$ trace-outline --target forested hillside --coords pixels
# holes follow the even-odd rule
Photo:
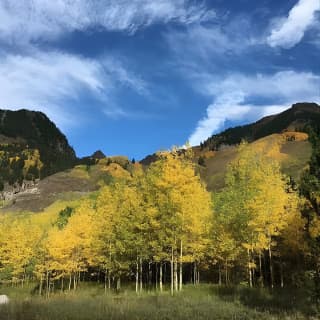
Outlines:
[[[0,189],[2,190],[7,182],[10,186],[16,183],[21,185],[24,180],[35,180],[66,169],[71,167],[75,164],[76,158],[74,151],[69,145],[66,138],[55,125],[43,113],[24,110],[14,111],[4,110],[0,110]]]
[[[217,150],[222,145],[231,145],[240,143],[242,139],[246,140],[250,142],[275,133],[280,133],[284,131],[294,131],[305,132],[309,126],[314,126],[320,123],[320,106],[315,103],[296,103],[289,109],[279,114],[266,117],[252,124],[230,128],[218,134],[214,135],[199,145],[202,149]]]

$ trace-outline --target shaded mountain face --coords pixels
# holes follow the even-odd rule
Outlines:
[[[218,134],[216,134],[209,138],[200,145],[201,149],[217,150],[223,145],[232,145],[240,143],[244,139],[251,142],[269,135],[286,131],[299,131],[303,132],[306,131],[308,126],[314,127],[320,123],[320,106],[315,103],[296,103],[289,109],[279,114],[266,117],[252,124],[230,128]]]
[[[21,183],[25,179],[30,180],[44,177],[59,171],[64,170],[73,166],[76,160],[76,156],[72,147],[68,143],[67,139],[49,118],[44,113],[25,110],[14,111],[4,110],[0,110],[0,184],[8,183],[13,184],[17,182]]]

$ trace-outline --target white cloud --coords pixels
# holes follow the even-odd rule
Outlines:
[[[251,34],[252,28],[249,22],[239,18],[235,18],[234,21],[223,24],[209,24],[205,25],[197,24],[191,26],[185,30],[180,31],[172,30],[170,33],[166,34],[166,39],[171,50],[175,53],[178,58],[179,64],[183,60],[184,64],[188,64],[189,67],[193,65],[197,70],[199,61],[211,64],[217,63],[217,59],[221,60],[226,59],[231,55],[241,55],[248,49],[261,42]],[[237,23],[237,28],[233,25]]]
[[[146,91],[144,83],[137,77],[129,72],[122,66],[120,62],[108,57],[104,57],[99,61],[59,52],[36,52],[28,56],[14,55],[12,54],[3,56],[0,61],[0,85],[1,89],[0,102],[0,108],[16,109],[25,108],[39,110],[43,111],[61,126],[64,127],[80,119],[75,119],[77,112],[76,108],[80,108],[81,104],[80,98],[84,93],[93,100],[97,101],[98,105],[105,109],[114,90],[120,86],[127,86],[139,93]],[[114,108],[114,112],[119,116],[119,111]],[[111,109],[108,114],[112,115]]]
[[[3,0],[0,3],[0,38],[6,41],[19,42],[41,39],[49,40],[63,34],[77,30],[81,31],[94,27],[107,30],[125,31],[134,32],[141,27],[147,26],[156,23],[161,23],[174,22],[185,24],[210,20],[215,15],[213,11],[207,10],[203,3],[196,5],[192,2],[188,0],[78,0],[71,1],[67,0],[46,1],[42,0],[25,0],[21,1]]]
[[[306,31],[315,23],[316,11],[320,10],[320,0],[300,0],[290,11],[287,18],[282,19],[278,21],[278,25],[274,27],[271,31],[271,33],[267,39],[267,43],[272,47],[277,47],[290,48],[294,46],[299,43],[302,39]]]
[[[197,145],[219,130],[223,129],[224,125],[226,121],[245,120],[250,116],[250,120],[255,120],[260,117],[280,112],[288,108],[294,103],[304,101],[312,101],[319,102],[319,90],[320,76],[310,73],[305,72],[299,73],[292,71],[285,71],[270,75],[245,76],[240,74],[233,74],[221,81],[220,79],[206,75],[199,82],[198,90],[207,95],[213,97],[213,103],[207,107],[206,116],[199,121],[195,129],[189,138],[190,145]],[[279,103],[266,103],[259,105],[249,102],[251,98],[257,101],[270,101],[271,98]]]

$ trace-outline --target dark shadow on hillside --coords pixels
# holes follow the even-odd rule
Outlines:
[[[225,287],[216,287],[213,289],[213,293],[218,295],[222,300],[232,302],[238,302],[247,307],[262,311],[267,311],[271,313],[278,314],[285,312],[286,313],[299,313],[305,316],[314,316],[318,315],[316,306],[312,303],[311,298],[312,294],[307,289],[287,288],[277,288],[273,290],[262,288],[234,287],[232,286]]]

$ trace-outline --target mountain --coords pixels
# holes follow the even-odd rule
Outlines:
[[[272,134],[281,133],[285,131],[292,131],[305,132],[308,130],[308,126],[317,126],[320,122],[320,106],[315,103],[306,103],[295,103],[292,107],[281,113],[265,117],[254,123],[249,124],[226,129],[226,130],[218,134],[213,135],[198,146],[193,148],[198,159],[202,157],[208,151],[215,151],[223,149],[229,146],[237,145],[243,140],[250,142],[254,141]],[[158,159],[156,152],[155,154],[149,155],[140,161],[141,164],[146,165],[150,164]]]
[[[299,181],[301,173],[307,166],[311,156],[311,146],[308,140],[308,134],[300,132],[286,131],[287,132],[272,134],[249,143],[248,147],[255,151],[262,153],[267,156],[278,161],[281,167],[281,171],[286,175],[291,177],[293,181]],[[225,174],[229,163],[237,157],[237,145],[231,145],[229,146],[225,146],[213,151],[203,150],[199,147],[195,148],[194,153],[196,162],[202,164],[198,166],[202,179],[206,182],[208,189],[213,191],[221,189],[224,185]]]
[[[6,111],[0,111],[0,180],[5,181],[5,190],[0,193],[0,201],[2,196],[2,212],[26,211],[39,212],[56,203],[72,201],[88,195],[97,190],[102,186],[116,180],[130,180],[134,171],[141,172],[142,168],[141,164],[147,165],[157,160],[157,153],[147,157],[139,163],[133,163],[126,157],[119,156],[113,157],[106,157],[100,150],[88,157],[77,159],[73,150],[69,145],[67,139],[45,115],[39,112],[21,110],[16,112]],[[320,108],[317,104],[307,103],[300,103],[294,105],[289,109],[277,115],[266,117],[252,124],[226,130],[220,134],[215,135],[199,146],[193,148],[194,160],[197,165],[197,169],[210,190],[220,190],[224,185],[224,177],[228,165],[237,155],[237,145],[244,137],[250,142],[248,146],[279,161],[282,171],[298,182],[301,173],[307,165],[311,155],[311,148],[308,138],[308,134],[300,131],[306,131],[307,126],[320,125]],[[13,182],[15,178],[19,183]]]
[[[315,103],[296,103],[289,109],[279,114],[268,116],[254,123],[242,126],[238,126],[233,128],[230,128],[218,134],[216,134],[209,138],[200,145],[201,149],[218,150],[223,145],[232,145],[240,143],[244,139],[251,142],[269,135],[286,131],[306,131],[307,126],[313,126],[320,123],[320,106]]]
[[[52,174],[71,167],[75,164],[77,158],[73,149],[69,144],[66,137],[44,113],[26,110],[17,110],[19,111],[0,110],[0,189],[2,189],[7,185],[22,184],[24,180],[35,180]]]

